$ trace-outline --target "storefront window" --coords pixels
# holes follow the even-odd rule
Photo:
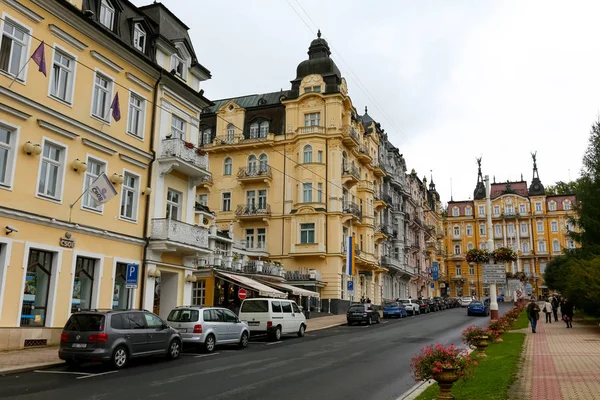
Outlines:
[[[32,249],[29,253],[25,283],[20,326],[34,327],[45,326],[45,321],[47,313],[47,306],[52,270],[53,253]]]
[[[202,306],[205,304],[206,282],[205,280],[199,280],[194,283],[194,285],[192,291],[192,304],[196,306]]]
[[[94,274],[96,259],[81,257],[77,257],[73,286],[72,304],[71,311],[73,313],[82,310],[87,310],[91,309],[92,298],[94,282]]]
[[[115,278],[115,283],[113,293],[113,302],[112,309],[129,309],[129,290],[126,289],[126,278],[127,264],[123,263],[117,263],[116,267]]]

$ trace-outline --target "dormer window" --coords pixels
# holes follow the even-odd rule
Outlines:
[[[171,70],[175,75],[184,80],[186,79],[185,72],[185,63],[183,59],[178,55],[174,54],[171,58]]]
[[[135,23],[134,27],[134,31],[133,42],[135,48],[142,52],[145,52],[146,38],[146,33],[141,24],[139,23]]]
[[[113,30],[114,19],[115,15],[115,8],[106,0],[101,0],[99,22],[107,28]]]

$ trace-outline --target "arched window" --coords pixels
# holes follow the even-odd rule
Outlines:
[[[342,153],[342,167],[345,171],[346,170],[348,165],[347,162],[347,154],[344,150]]]
[[[233,143],[235,134],[235,126],[232,124],[228,124],[227,129],[227,137],[226,139],[229,144]]]
[[[268,159],[267,155],[263,153],[264,154],[261,154],[259,158],[260,170],[261,172],[267,170],[268,163]]]
[[[209,128],[203,130],[202,137],[203,138],[202,140],[203,144],[210,144],[212,140],[212,130]]]
[[[264,121],[260,123],[260,131],[259,133],[261,138],[263,138],[267,136],[269,129],[269,123],[268,121]]]
[[[461,253],[461,246],[459,245],[455,245],[454,248],[454,254],[456,255],[460,255]]]
[[[223,175],[231,175],[232,173],[232,160],[230,157],[226,157],[224,161],[224,170]]]
[[[250,138],[257,138],[258,136],[259,128],[259,124],[256,122],[255,122],[250,125]]]
[[[459,216],[459,208],[457,207],[453,207],[452,212],[452,216]]]
[[[312,163],[312,146],[309,145],[305,145],[303,151],[303,162],[306,163]]]
[[[248,173],[252,174],[257,172],[257,160],[256,156],[252,155],[248,157]]]

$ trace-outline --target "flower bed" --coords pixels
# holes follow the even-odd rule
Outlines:
[[[421,352],[413,357],[411,361],[411,371],[416,381],[435,379],[436,374],[440,373],[445,369],[455,369],[459,379],[465,379],[469,376],[472,366],[477,365],[477,362],[473,361],[466,350],[460,350],[453,345],[446,347],[440,344],[433,346],[427,346],[421,349]]]
[[[462,333],[462,337],[463,343],[472,348],[476,347],[479,340],[482,337],[488,336],[488,333],[486,329],[475,325],[471,325],[465,329]]]

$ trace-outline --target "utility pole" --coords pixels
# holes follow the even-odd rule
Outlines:
[[[491,191],[489,179],[489,175],[486,175],[484,180],[486,189],[487,221],[487,234],[488,232],[487,245],[488,251],[491,253],[494,249],[494,242],[493,235],[494,233],[492,223],[492,214],[491,195]],[[490,320],[498,320],[498,309],[497,296],[496,283],[490,285]]]

